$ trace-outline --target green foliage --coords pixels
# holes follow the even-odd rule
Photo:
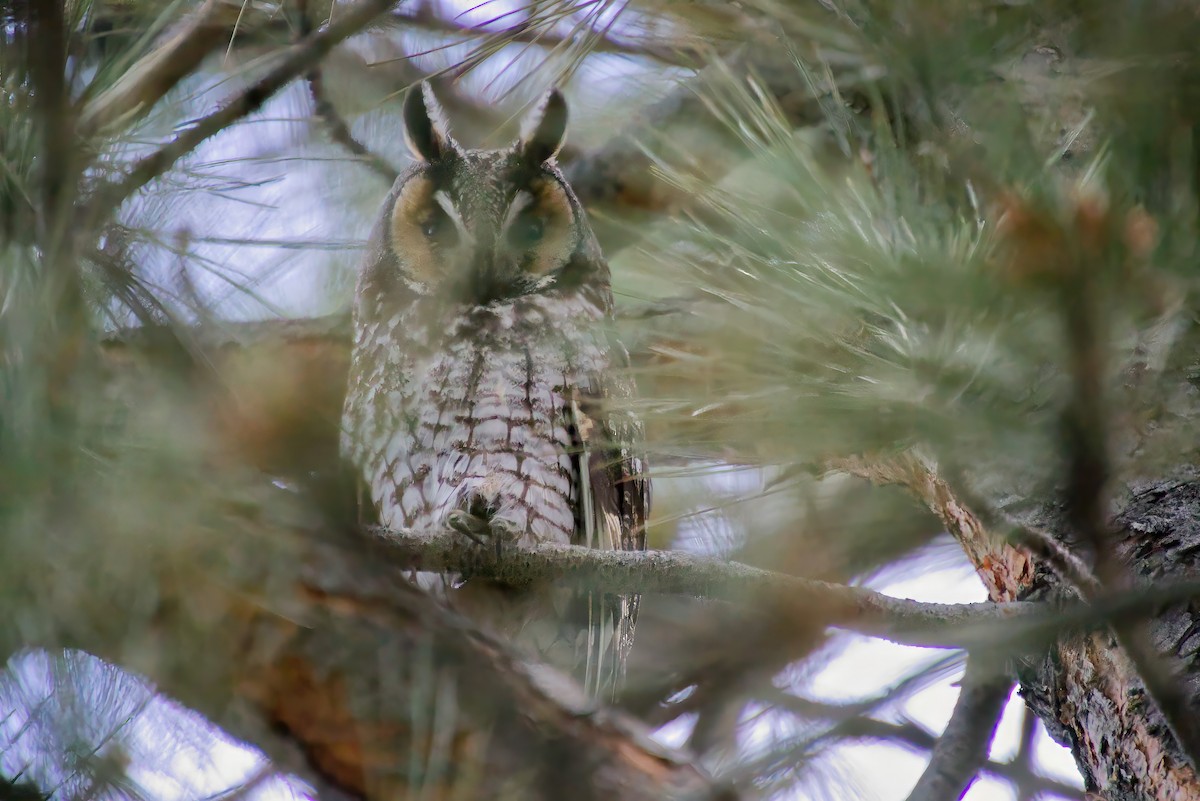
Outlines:
[[[1130,372],[1144,373],[1148,349],[1166,355],[1194,291],[1194,185],[1180,173],[1180,155],[1165,147],[1148,166],[1146,149],[1111,138],[1080,170],[1061,159],[1083,132],[1060,147],[1046,147],[1044,116],[1060,110],[1022,102],[1021,71],[1004,72],[1029,44],[1028,17],[1016,27],[999,8],[980,15],[976,4],[901,4],[851,8],[843,26],[815,31],[796,16],[782,20],[807,34],[802,46],[835,64],[873,64],[883,73],[868,89],[881,103],[869,126],[846,130],[837,116],[827,134],[795,133],[762,84],[742,88],[732,75],[709,88],[714,114],[740,133],[751,160],[715,187],[678,168],[664,175],[694,200],[688,220],[659,227],[639,253],[617,257],[624,271],[661,276],[695,304],[678,332],[680,345],[647,369],[646,386],[664,388],[649,404],[682,443],[718,443],[742,460],[818,468],[840,457],[917,450],[946,465],[968,466],[1000,484],[1051,491],[1062,466],[1059,425],[1070,390],[1066,325],[1072,303],[1095,303],[1106,360],[1104,384],[1120,421],[1152,419],[1176,377],[1143,376],[1131,394]],[[1148,218],[1127,186],[1145,186],[1144,172],[1150,165],[1157,174],[1175,176],[1174,201]],[[1031,237],[1053,238],[1052,268],[1065,275],[1045,280],[1027,275],[1043,268]],[[1140,220],[1161,237],[1144,246],[1129,241]],[[1154,128],[1169,111],[1164,104],[1138,117]],[[819,65],[796,67],[796,83],[827,72]],[[1103,76],[1088,89],[1109,89]],[[1082,217],[1097,214],[1093,231]]]

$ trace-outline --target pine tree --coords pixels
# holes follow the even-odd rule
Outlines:
[[[23,0],[0,6],[0,600],[0,654],[0,797],[81,799],[286,793],[365,798],[777,798],[856,793],[831,760],[845,741],[893,742],[929,755],[910,799],[959,798],[980,774],[1010,781],[1021,799],[1084,794],[1037,772],[1030,757],[1038,726],[1071,751],[1087,793],[1106,799],[1200,797],[1194,602],[1200,490],[1194,466],[1197,220],[1197,11],[1187,2],[938,0],[706,3],[537,2],[515,8],[369,0],[283,3]],[[405,156],[397,122],[403,90],[430,75],[467,141],[501,143],[521,108],[552,84],[585,99],[562,160],[613,265],[623,338],[632,345],[658,500],[648,554],[558,549],[482,554],[448,532],[433,539],[361,527],[338,463],[337,426],[348,348],[345,310],[361,238]],[[403,581],[416,566],[522,582],[573,581],[646,596],[628,686],[618,706],[599,705]],[[939,649],[938,657],[891,688],[838,703],[814,696],[812,680],[853,635]],[[911,602],[866,587],[887,577],[928,571],[950,559],[972,566],[989,600],[968,605]],[[962,672],[958,702],[940,737],[903,716],[909,698]],[[1008,763],[988,758],[995,729],[1015,685],[1028,711],[1021,753]],[[655,740],[655,731],[686,732],[677,749]]]

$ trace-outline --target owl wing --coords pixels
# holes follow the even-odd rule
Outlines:
[[[577,536],[577,544],[603,549],[645,550],[645,526],[650,504],[650,488],[642,445],[644,433],[642,424],[631,412],[613,408],[615,403],[633,397],[633,385],[625,376],[594,376],[575,391],[570,409],[580,485]],[[604,693],[612,699],[621,688],[632,643],[640,596],[591,591],[584,599],[587,628],[584,680],[585,687],[595,698]]]

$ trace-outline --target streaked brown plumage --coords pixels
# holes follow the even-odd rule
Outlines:
[[[649,490],[639,449],[642,428],[636,419],[604,402],[630,396],[625,351],[602,331],[613,310],[609,273],[580,205],[553,161],[565,135],[566,105],[557,91],[550,94],[517,144],[499,151],[465,150],[450,138],[433,95],[425,85],[410,93],[405,105],[405,130],[417,160],[393,185],[374,231],[356,293],[353,358],[343,419],[343,453],[356,465],[385,527],[440,531],[448,524],[469,536],[501,543],[570,543],[602,548],[643,549]],[[522,593],[473,581],[445,594],[452,602],[496,628],[520,634],[518,639],[561,667],[575,670],[594,692],[619,685],[632,637],[638,599],[548,590]]]

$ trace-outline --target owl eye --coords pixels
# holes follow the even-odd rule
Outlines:
[[[544,234],[545,224],[541,218],[531,215],[521,215],[511,224],[506,234],[506,240],[509,247],[515,250],[525,250],[531,248],[539,242]]]
[[[457,237],[455,227],[447,214],[439,206],[432,210],[427,218],[421,223],[420,228],[422,235],[433,243],[444,246],[452,245]]]

